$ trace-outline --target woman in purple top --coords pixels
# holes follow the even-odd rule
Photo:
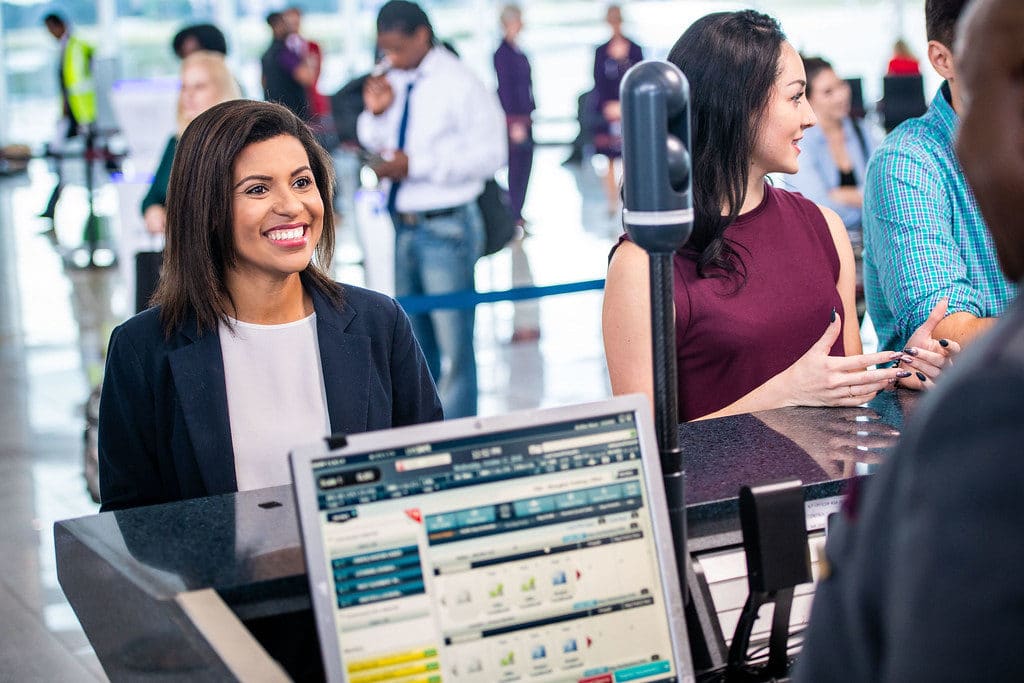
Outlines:
[[[606,156],[609,162],[606,177],[606,189],[608,197],[609,213],[613,213],[617,209],[619,192],[615,169],[615,160],[621,157],[621,110],[619,102],[619,89],[622,78],[632,66],[643,60],[641,47],[623,35],[621,7],[612,5],[607,8],[606,21],[613,31],[610,40],[596,49],[594,64],[594,103],[597,109],[599,123],[594,131],[594,143],[596,152]]]
[[[952,342],[931,339],[931,331],[946,311],[942,301],[904,350],[863,355],[854,302],[854,256],[843,223],[833,211],[766,183],[767,173],[798,171],[799,139],[817,121],[805,97],[806,78],[801,60],[775,20],[752,10],[707,15],[688,28],[668,56],[688,77],[691,91],[694,227],[689,243],[673,257],[680,419],[689,420],[795,405],[854,406],[870,400],[877,392],[899,381],[913,387],[931,384],[958,346]],[[628,241],[620,241],[609,266],[604,305],[604,340],[613,393],[643,392],[653,395],[647,253]],[[897,367],[867,368],[899,360]]]
[[[534,145],[531,116],[536,107],[533,99],[531,68],[528,58],[517,46],[516,39],[523,26],[520,7],[508,4],[502,11],[501,16],[504,38],[493,57],[498,86],[498,96],[506,116],[508,129],[509,173],[508,179],[510,207],[519,226],[524,226],[522,211],[532,166]]]

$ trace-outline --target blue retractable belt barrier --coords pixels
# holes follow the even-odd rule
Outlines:
[[[398,297],[398,301],[409,315],[424,313],[439,309],[463,309],[472,308],[481,303],[492,303],[500,301],[516,301],[569,293],[604,289],[605,279],[597,279],[556,285],[520,287],[506,290],[485,292],[468,291],[460,291],[436,295],[410,295]]]

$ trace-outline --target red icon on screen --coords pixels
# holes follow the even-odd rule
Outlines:
[[[405,514],[411,519],[417,523],[422,523],[422,517],[420,509],[416,508],[411,509],[406,509]]]

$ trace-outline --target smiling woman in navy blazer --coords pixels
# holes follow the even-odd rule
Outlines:
[[[120,325],[111,336],[100,407],[99,450],[102,510],[118,509],[287,483],[287,450],[332,433],[353,433],[437,420],[443,417],[436,390],[405,313],[392,298],[334,282],[326,275],[334,245],[332,203],[333,173],[330,160],[296,116],[279,105],[241,100],[218,105],[197,118],[183,133],[171,172],[164,271],[152,308]]]

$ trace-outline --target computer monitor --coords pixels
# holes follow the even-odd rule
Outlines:
[[[333,451],[320,444],[290,455],[314,611],[328,680],[361,683],[373,681],[487,683],[520,681],[590,683],[693,681],[693,673],[650,408],[645,397],[634,395],[591,404],[486,418],[469,418],[351,436],[346,447]]]

